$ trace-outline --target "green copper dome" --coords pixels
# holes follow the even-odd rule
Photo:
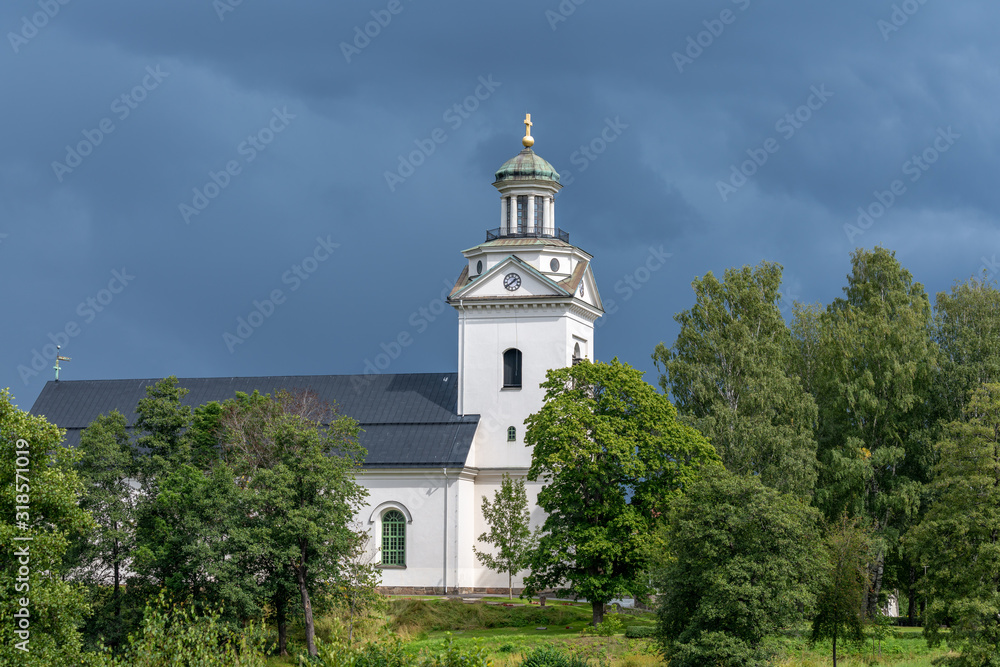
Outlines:
[[[496,183],[521,180],[550,180],[559,183],[559,174],[548,162],[536,154],[529,148],[524,148],[516,156],[505,162],[495,174]]]

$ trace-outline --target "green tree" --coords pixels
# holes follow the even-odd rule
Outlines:
[[[236,485],[236,472],[226,463],[219,460],[208,474],[186,462],[156,482],[156,494],[145,502],[138,522],[134,563],[135,576],[129,582],[151,590],[166,589],[173,599],[191,602],[198,613],[211,608],[222,608],[224,619],[235,625],[262,614],[262,596],[256,571],[252,567],[262,531],[243,490]]]
[[[645,544],[671,498],[699,477],[703,469],[720,465],[714,449],[697,431],[678,422],[671,402],[642,379],[642,373],[614,359],[611,363],[582,362],[566,368],[550,370],[542,386],[546,391],[545,403],[539,411],[526,419],[525,443],[533,448],[528,480],[544,480],[537,503],[547,513],[542,536],[531,558],[531,573],[525,579],[525,594],[530,596],[546,588],[561,588],[592,602],[594,625],[602,621],[604,605],[613,598],[647,593]]]
[[[146,497],[154,497],[157,480],[163,478],[179,465],[192,462],[191,444],[185,433],[191,423],[191,408],[181,403],[182,398],[188,393],[187,389],[179,387],[176,377],[170,376],[146,388],[146,397],[139,400],[136,409],[137,418],[133,428],[136,435],[135,444],[142,454],[139,460],[139,480]]]
[[[791,336],[780,311],[781,265],[765,262],[754,268],[727,269],[721,282],[711,273],[693,282],[696,305],[674,317],[682,327],[672,348],[659,343],[652,357],[662,372],[659,385],[674,398],[678,412],[704,434],[716,449],[726,468],[737,474],[755,474],[768,486],[806,498],[812,495],[817,475],[816,444],[813,431],[817,417],[816,404],[790,369]]]
[[[110,584],[112,591],[110,599],[95,605],[95,614],[88,628],[90,634],[103,636],[105,645],[117,650],[125,638],[122,616],[122,584],[134,550],[136,494],[130,483],[137,475],[135,453],[129,438],[125,417],[117,410],[96,419],[81,433],[79,473],[85,485],[79,507],[91,513],[96,523],[95,529],[83,540],[78,541],[78,552],[75,557],[80,565],[78,573],[96,593]],[[97,595],[97,600],[104,601],[103,596]]]
[[[174,599],[189,601],[198,612],[221,607],[225,621],[238,625],[263,614],[263,599],[254,558],[258,554],[261,529],[243,490],[236,483],[235,469],[220,458],[221,449],[213,444],[217,442],[222,408],[212,403],[193,410],[181,402],[188,390],[179,386],[173,375],[146,389],[146,397],[138,401],[134,428],[140,496],[137,508],[133,566],[128,588],[138,592],[133,601],[139,603],[151,593],[165,588]]]
[[[851,517],[861,517],[873,530],[875,553],[870,566],[871,587],[865,604],[869,616],[877,609],[888,557],[899,558],[899,538],[917,516],[923,489],[932,461],[934,416],[931,399],[940,355],[931,338],[931,310],[926,292],[898,262],[893,253],[882,247],[870,251],[858,249],[852,256],[852,268],[844,298],[835,300],[824,315],[821,334],[821,364],[818,370],[816,397],[820,412],[818,437],[821,471],[816,500],[831,521],[845,512]]]
[[[824,321],[825,309],[820,303],[804,304],[795,302],[792,309],[793,317],[789,328],[791,336],[791,347],[789,357],[789,364],[791,371],[799,380],[803,388],[814,398],[819,394],[818,386],[824,361],[823,356],[822,336]]]
[[[858,523],[857,519],[850,519],[845,515],[829,528],[826,539],[828,557],[827,577],[822,586],[817,602],[818,612],[812,622],[811,644],[826,638],[832,639],[833,667],[837,666],[837,642],[839,638],[860,642],[864,637],[864,602],[869,583],[868,563],[871,555],[871,545],[867,533]]]
[[[473,545],[473,550],[479,562],[491,570],[508,575],[508,596],[512,599],[512,578],[528,566],[531,552],[540,537],[537,531],[534,535],[530,529],[530,511],[523,479],[512,480],[506,472],[502,477],[501,488],[495,492],[493,503],[484,495],[482,501],[482,513],[490,530],[478,536],[478,541],[491,545],[496,553],[481,552]]]
[[[939,292],[936,301],[935,338],[942,352],[942,369],[939,389],[943,403],[942,413],[946,422],[961,419],[970,395],[983,384],[1000,381],[1000,292],[995,283],[984,279],[970,278],[967,282],[954,285],[950,293]]]
[[[824,553],[819,532],[820,513],[796,498],[763,485],[756,477],[734,475],[724,470],[710,470],[673,500],[666,525],[666,539],[670,554],[659,575],[658,630],[663,649],[671,667],[700,667],[714,665],[757,667],[767,664],[772,652],[764,640],[780,628],[798,620],[814,606],[816,582],[823,570]]]
[[[83,586],[68,580],[68,567],[64,557],[72,542],[79,539],[93,528],[93,519],[78,505],[83,485],[75,469],[80,452],[62,446],[63,431],[40,416],[34,416],[20,410],[13,403],[8,389],[0,392],[0,664],[35,665],[71,664],[80,660],[81,640],[78,630],[89,610]]]
[[[920,587],[929,600],[924,615],[924,633],[933,647],[946,638],[949,645],[961,648],[962,657],[958,664],[971,667],[1000,665],[1000,503],[1000,384],[986,384],[974,393],[966,406],[963,420],[948,423],[937,446],[939,455],[931,485],[931,503],[922,521],[906,537],[919,563],[928,569]]]
[[[260,541],[261,559],[274,563],[280,569],[273,572],[280,584],[283,572],[293,576],[302,603],[308,653],[316,656],[312,595],[320,581],[337,579],[340,561],[356,548],[357,535],[350,529],[354,514],[367,494],[354,480],[354,475],[366,452],[357,444],[358,424],[307,392],[295,394],[283,392],[274,398],[242,394],[224,406],[223,453],[232,464],[248,499],[251,515],[256,517],[262,530]],[[276,595],[286,588],[275,585]]]

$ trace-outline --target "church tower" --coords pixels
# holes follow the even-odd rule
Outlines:
[[[557,170],[533,151],[530,114],[525,118],[526,134],[522,141],[524,148],[496,171],[494,185],[500,193],[500,226],[487,231],[485,242],[462,252],[467,262],[448,300],[458,312],[459,338],[458,363],[458,414],[481,416],[469,464],[481,470],[505,471],[522,475],[531,462],[531,453],[524,445],[524,419],[541,408],[545,392],[539,387],[549,369],[567,367],[579,359],[594,359],[594,321],[604,313],[591,268],[591,255],[571,244],[569,234],[556,226],[555,198],[561,187]]]

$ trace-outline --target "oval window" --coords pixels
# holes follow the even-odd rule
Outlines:
[[[554,258],[550,261],[550,268],[552,272],[558,272],[560,265],[560,263],[558,259]]]
[[[483,268],[483,263],[480,259],[477,263],[477,275],[482,274]]]

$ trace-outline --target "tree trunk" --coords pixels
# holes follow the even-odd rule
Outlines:
[[[349,646],[353,646],[353,630],[355,611],[355,605],[352,601],[349,605]]]
[[[916,569],[911,566],[909,576],[908,603],[908,610],[907,614],[909,624],[911,627],[915,625],[916,598],[916,590],[915,586],[916,580]]]
[[[884,565],[885,553],[880,551],[877,556],[875,562],[870,566],[871,582],[871,586],[869,590],[866,594],[866,615],[871,619],[876,618],[878,609],[878,604],[884,569]]]
[[[278,635],[278,649],[280,657],[289,655],[287,649],[287,595],[284,587],[279,584],[274,596],[273,601],[275,606],[276,620]]]
[[[600,602],[592,601],[592,615],[593,613],[592,623],[595,627],[603,621],[604,613],[604,603]]]
[[[306,572],[305,551],[303,548],[301,564],[297,566],[293,563],[299,587],[304,609],[305,632],[306,636],[307,649],[310,656],[317,656],[317,651],[315,642],[313,614],[308,589],[306,585]]]
[[[120,564],[118,558],[118,547],[116,543],[113,553],[113,559],[114,563],[113,568],[113,595],[115,602],[115,614],[116,618],[120,618]]]
[[[509,572],[508,575],[508,595],[509,599],[512,599],[512,576]]]
[[[836,644],[837,636],[836,631],[833,635],[833,667],[837,667],[837,659]]]

